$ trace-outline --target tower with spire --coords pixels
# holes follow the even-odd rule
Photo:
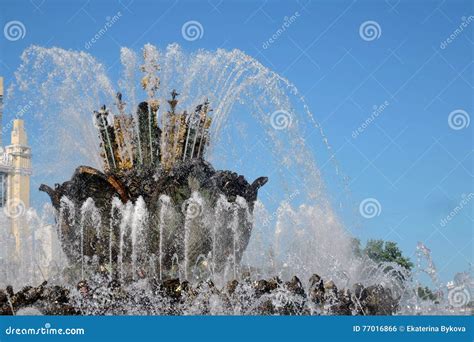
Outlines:
[[[8,218],[11,223],[11,230],[14,240],[15,249],[14,253],[17,257],[21,252],[21,244],[22,238],[29,234],[24,229],[24,215],[30,204],[30,177],[32,172],[31,167],[31,149],[28,144],[27,134],[24,121],[20,119],[15,119],[12,121],[11,144],[0,148],[0,209],[3,209],[3,214]],[[0,76],[0,103],[3,99],[3,78]],[[0,107],[0,118],[1,120],[3,107]]]

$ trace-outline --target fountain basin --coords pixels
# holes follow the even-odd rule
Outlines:
[[[261,177],[250,183],[242,176],[230,171],[217,171],[206,161],[196,158],[177,163],[171,170],[153,167],[141,167],[106,173],[87,166],[78,167],[70,181],[55,185],[54,189],[46,185],[41,185],[40,190],[47,193],[58,213],[58,233],[63,249],[71,264],[81,268],[83,278],[85,269],[106,267],[112,277],[133,279],[152,274],[160,278],[179,276],[191,278],[195,269],[204,267],[204,272],[215,273],[225,271],[226,267],[235,268],[239,263],[250,238],[252,227],[251,216],[259,188],[267,182],[267,177]]]

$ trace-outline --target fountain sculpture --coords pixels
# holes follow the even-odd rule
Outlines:
[[[106,266],[112,278],[131,279],[156,273],[161,280],[176,274],[190,280],[194,268],[199,267],[214,274],[224,271],[226,266],[236,268],[249,241],[252,226],[251,216],[258,189],[267,182],[267,177],[260,177],[250,184],[243,176],[229,171],[217,171],[204,159],[212,120],[209,114],[211,110],[208,100],[198,105],[192,113],[177,112],[179,94],[173,89],[169,102],[169,110],[160,114],[160,103],[155,98],[155,93],[159,86],[159,79],[149,74],[142,79],[142,88],[148,92],[149,100],[140,103],[134,116],[125,114],[125,105],[119,92],[116,97],[118,114],[113,116],[110,110],[104,106],[93,114],[100,138],[104,172],[87,166],[78,166],[71,180],[52,188],[43,184],[39,189],[49,194],[53,205],[59,212],[59,235],[70,263],[81,266],[81,279],[90,267]],[[205,212],[208,208],[216,208],[215,213]]]
[[[55,253],[56,271],[44,277],[44,282],[26,280],[0,290],[0,314],[19,314],[24,310],[36,310],[44,314],[313,314],[361,315],[392,314],[400,309],[401,299],[409,293],[396,265],[380,265],[356,259],[351,252],[350,237],[345,234],[325,197],[320,172],[304,144],[296,119],[291,117],[292,105],[286,91],[298,97],[297,91],[290,83],[240,51],[201,51],[187,57],[175,43],[162,54],[148,43],[143,49],[144,65],[139,69],[134,51],[123,48],[120,59],[126,70],[121,85],[134,113],[130,115],[121,93],[115,93],[101,66],[89,54],[53,48],[30,47],[22,56],[23,64],[17,73],[18,83],[29,99],[39,99],[49,120],[41,116],[41,124],[55,127],[61,135],[45,135],[43,145],[52,145],[56,153],[45,154],[51,164],[56,157],[62,163],[53,169],[58,172],[77,165],[78,153],[90,157],[83,164],[95,165],[78,167],[70,180],[52,187],[42,184],[40,189],[49,195],[55,213],[51,216],[63,253]],[[275,148],[276,165],[256,164],[256,172],[272,172],[284,165],[293,168],[282,176],[276,171],[266,189],[277,188],[278,192],[295,185],[300,202],[311,199],[314,205],[302,205],[296,210],[284,201],[263,224],[259,221],[266,216],[262,201],[257,201],[258,190],[268,182],[264,176],[250,183],[242,176],[230,171],[215,170],[209,162],[211,136],[214,144],[227,128],[239,130],[238,122],[228,122],[229,114],[237,103],[249,105],[248,110],[234,109],[241,115],[251,112],[264,131]],[[141,85],[147,100],[139,103],[135,100],[135,71],[144,72]],[[108,103],[93,113],[93,122],[100,141],[97,145],[83,116],[97,109],[98,103]],[[180,87],[182,95],[173,90],[167,104],[165,91]],[[275,233],[263,232],[275,218]],[[303,101],[299,100],[310,122],[315,123]],[[44,226],[47,220],[38,217],[31,225]],[[269,245],[260,242],[261,237],[272,237],[275,241]],[[224,153],[212,159],[215,165],[228,156]],[[99,143],[102,169],[95,162]],[[47,141],[65,139],[63,148]],[[159,57],[165,67],[159,80]],[[241,144],[254,144],[253,139],[236,140]],[[59,106],[62,116],[51,114]],[[330,150],[322,131],[324,145]],[[216,107],[212,117],[211,103]],[[43,72],[53,66],[53,72]]]

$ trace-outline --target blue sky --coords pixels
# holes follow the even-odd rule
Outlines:
[[[336,153],[336,157],[350,183],[353,205],[356,211],[363,199],[376,198],[383,210],[374,218],[351,218],[345,222],[361,239],[380,238],[397,241],[407,255],[412,255],[419,240],[431,248],[442,279],[447,282],[455,272],[466,270],[473,259],[473,228],[474,206],[469,196],[473,191],[473,126],[462,122],[460,127],[448,121],[449,115],[469,120],[473,112],[473,2],[467,1],[175,1],[106,0],[100,1],[2,0],[0,4],[0,27],[14,20],[22,22],[26,30],[23,39],[9,40],[0,35],[0,72],[8,81],[19,64],[22,51],[32,44],[82,50],[108,19],[120,12],[121,18],[88,51],[107,66],[112,76],[120,71],[117,61],[121,45],[137,49],[150,42],[162,47],[175,41],[189,51],[198,49],[237,48],[252,56],[271,69],[287,78],[297,86],[325,131]],[[192,41],[184,40],[181,30],[183,24],[191,20],[198,21],[203,27],[202,38]],[[364,35],[360,26],[369,21],[375,22],[376,37]],[[460,209],[444,227],[440,221],[461,205]],[[281,33],[277,33],[288,16],[297,18]],[[358,134],[353,133],[369,118],[374,119]],[[374,106],[385,105],[379,114],[373,115]],[[11,119],[13,113],[5,113],[4,123]],[[276,39],[268,43],[275,33]]]

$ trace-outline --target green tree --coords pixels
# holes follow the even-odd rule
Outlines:
[[[362,248],[360,240],[356,238],[352,240],[352,248],[355,255],[359,257],[366,256],[375,262],[379,263],[384,262],[394,262],[408,270],[412,269],[414,265],[409,259],[410,258],[404,256],[399,248],[395,242],[379,240],[369,240],[364,248]]]
[[[417,288],[417,293],[419,298],[423,300],[429,300],[434,301],[437,299],[437,295],[431,291],[428,287],[421,287],[421,286]]]

